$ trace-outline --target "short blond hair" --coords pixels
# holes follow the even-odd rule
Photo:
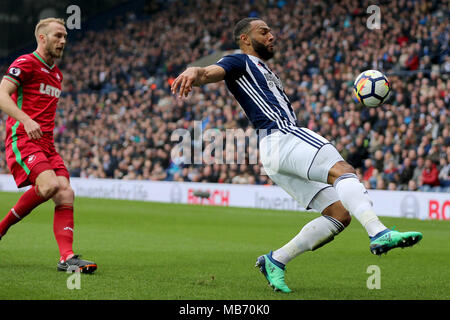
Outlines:
[[[39,40],[39,34],[43,34],[42,33],[46,34],[46,28],[47,28],[50,23],[55,22],[60,24],[63,26],[65,26],[65,22],[63,19],[59,18],[48,18],[44,19],[41,19],[37,24],[35,28],[35,35],[37,43]],[[44,31],[45,31],[45,32],[41,32]]]

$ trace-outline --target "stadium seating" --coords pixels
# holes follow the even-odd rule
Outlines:
[[[445,5],[438,1],[393,1],[382,4],[381,30],[369,30],[366,26],[367,14],[358,1],[286,1],[247,2],[243,5],[241,1],[187,1],[171,2],[157,8],[148,6],[116,18],[108,28],[84,30],[83,36],[71,40],[59,65],[64,74],[63,90],[56,119],[55,140],[58,149],[74,177],[165,180],[228,183],[272,184],[269,178],[260,174],[261,164],[242,164],[192,165],[170,156],[174,143],[169,137],[178,128],[193,130],[194,121],[201,121],[203,129],[249,128],[249,123],[223,83],[196,88],[189,99],[179,100],[169,92],[170,83],[189,64],[211,53],[237,49],[232,40],[233,24],[244,16],[260,16],[272,27],[277,40],[275,57],[268,63],[280,77],[301,125],[316,131],[331,141],[348,161],[355,167],[368,188],[449,192],[450,135],[449,109],[450,99],[450,58],[448,54],[450,31]],[[379,109],[360,108],[351,97],[352,82],[357,74],[365,69],[379,69],[387,74],[393,88],[393,93],[388,103]],[[425,159],[431,159],[439,173],[439,186],[430,186],[423,182]],[[4,153],[0,153],[0,173],[8,173]],[[6,116],[2,116],[0,128],[4,134]]]

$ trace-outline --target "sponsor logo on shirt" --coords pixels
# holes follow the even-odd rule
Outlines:
[[[42,67],[41,66],[41,71],[43,71],[47,73],[50,73],[48,70]]]
[[[59,89],[47,84],[41,83],[40,86],[40,93],[52,96],[53,97],[59,98],[60,94],[61,94],[61,90],[59,90]]]
[[[267,73],[264,73],[264,75],[268,84],[269,88],[273,88],[274,84],[279,90],[283,90],[283,86],[280,79],[275,76],[275,75]]]

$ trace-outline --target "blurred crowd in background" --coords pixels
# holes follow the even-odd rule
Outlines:
[[[224,1],[172,1],[148,5],[137,13],[129,12],[124,16],[113,19],[106,29],[85,31],[83,35],[70,37],[63,58],[58,64],[64,75],[63,89],[56,118],[55,143],[73,177],[259,184],[273,184],[263,173],[261,163],[227,164],[192,164],[182,157],[174,157],[171,152],[176,142],[171,139],[172,133],[179,128],[193,131],[195,121],[201,121],[203,131],[214,128],[221,131],[234,128],[251,129],[250,124],[223,82],[196,88],[186,100],[179,99],[169,91],[174,78],[192,62],[219,51],[237,50],[232,34],[234,24],[245,16],[260,17],[267,22],[276,38],[276,55],[267,63],[281,79],[298,119],[298,124],[317,132],[332,142],[347,161],[355,167],[361,179],[368,189],[440,191],[450,192],[450,117],[450,58],[449,53],[450,33],[448,1],[386,1],[379,4],[381,16],[380,29],[367,29],[367,3],[358,1]],[[378,69],[388,76],[393,90],[388,102],[380,108],[363,108],[354,101],[352,94],[353,79],[366,69]],[[0,153],[0,173],[9,173],[4,153]],[[6,117],[3,113],[0,127],[4,135]]]

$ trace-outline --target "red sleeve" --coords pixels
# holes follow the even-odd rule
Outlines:
[[[4,76],[4,78],[14,83],[18,86],[22,85],[25,82],[31,77],[32,71],[32,63],[29,56],[21,56],[14,61],[7,70]]]

